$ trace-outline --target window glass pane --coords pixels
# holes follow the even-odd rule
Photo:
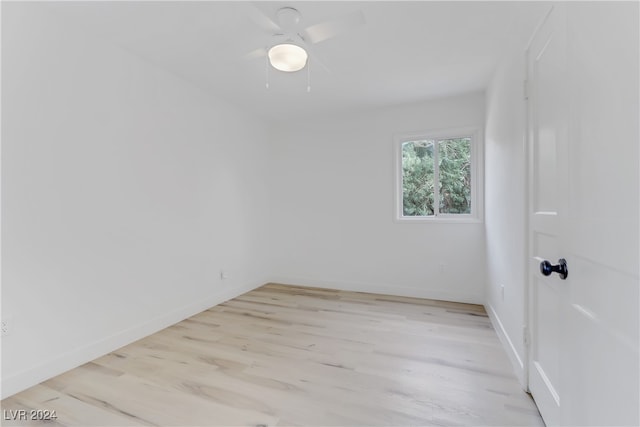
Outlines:
[[[435,141],[431,140],[419,140],[417,141],[410,141],[402,143],[402,168],[403,200],[403,216],[434,216],[434,151]]]
[[[442,140],[438,141],[439,173],[440,186],[439,211],[442,214],[471,214],[471,138],[467,137]]]

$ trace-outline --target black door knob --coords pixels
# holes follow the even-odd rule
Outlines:
[[[565,259],[562,258],[558,260],[558,265],[552,265],[549,261],[545,260],[540,263],[540,272],[545,276],[550,276],[553,272],[558,273],[561,279],[564,280],[568,277],[568,269],[567,264]]]

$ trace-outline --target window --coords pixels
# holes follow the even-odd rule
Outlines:
[[[415,135],[403,135],[396,137],[397,213],[397,220],[457,222],[471,221],[475,222],[480,220],[481,202],[479,189],[481,146],[479,132],[475,129],[462,129],[444,132],[427,132]]]

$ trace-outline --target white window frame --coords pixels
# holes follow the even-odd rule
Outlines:
[[[480,127],[476,126],[458,128],[422,131],[423,132],[395,134],[393,147],[394,151],[395,194],[394,213],[394,221],[401,223],[479,223],[483,221],[484,205],[484,182],[483,178],[484,152],[483,134]],[[471,137],[471,214],[446,214],[438,213],[431,216],[404,216],[403,211],[403,184],[402,147],[403,143],[418,140],[436,140]],[[439,183],[438,168],[434,168],[434,181]],[[434,194],[434,205],[439,206],[439,194]],[[438,150],[436,148],[433,161],[438,162]]]

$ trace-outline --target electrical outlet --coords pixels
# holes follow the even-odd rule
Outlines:
[[[439,263],[438,268],[440,274],[443,274],[445,272],[446,268],[446,264],[444,263]]]
[[[230,277],[228,272],[224,270],[220,270],[220,279],[223,280],[229,279]]]
[[[3,319],[2,318],[0,325],[1,332],[1,336],[6,336],[10,334],[11,330],[11,317],[7,317]]]

